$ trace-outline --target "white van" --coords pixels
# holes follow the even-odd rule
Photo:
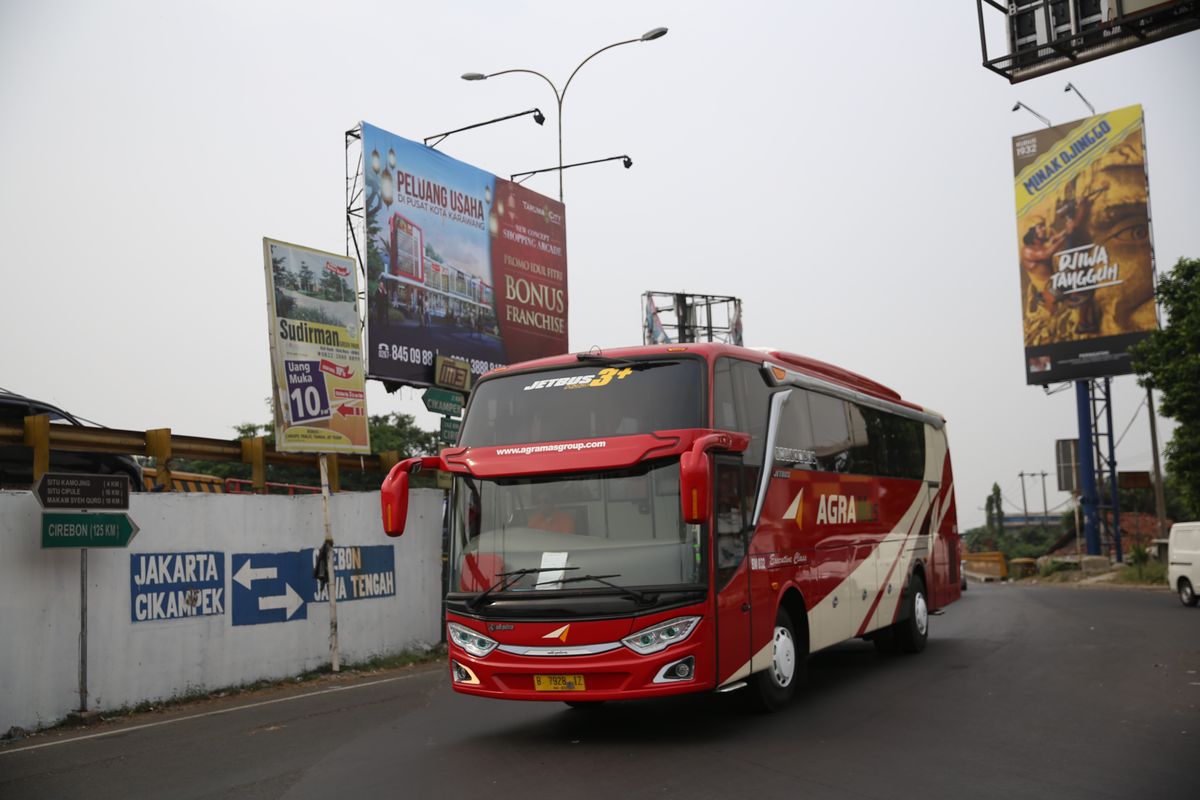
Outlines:
[[[1197,589],[1200,585],[1200,522],[1184,522],[1174,524],[1170,530],[1168,544],[1168,583],[1177,592],[1182,603],[1187,606],[1196,606],[1198,601]]]

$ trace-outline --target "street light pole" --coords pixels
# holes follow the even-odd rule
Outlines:
[[[477,81],[512,73],[523,73],[537,76],[549,84],[555,96],[558,113],[558,145],[559,201],[563,201],[564,196],[563,185],[563,160],[562,111],[566,93],[574,77],[584,65],[601,53],[619,46],[634,43],[652,41],[666,35],[668,28],[660,27],[649,30],[638,38],[617,42],[601,48],[585,58],[571,73],[561,91],[552,80],[545,75],[534,70],[520,68],[504,70],[487,74],[479,73],[466,73],[461,76],[464,80]]]
[[[554,167],[540,169],[521,172],[510,175],[510,180],[519,184],[533,175],[554,171],[561,173],[567,169],[612,161],[621,160],[626,169],[633,167],[633,161],[628,154],[614,156]]]

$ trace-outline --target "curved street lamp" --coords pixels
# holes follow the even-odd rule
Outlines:
[[[571,73],[561,91],[557,87],[548,77],[541,73],[530,69],[509,69],[486,74],[475,72],[464,73],[461,79],[469,81],[479,81],[498,76],[513,73],[524,73],[537,76],[549,84],[554,93],[558,109],[558,144],[559,200],[563,201],[563,181],[562,108],[565,95],[574,77],[586,63],[601,53],[622,45],[656,40],[666,35],[669,30],[665,27],[657,27],[646,32],[638,38],[616,42],[601,48],[585,58]]]

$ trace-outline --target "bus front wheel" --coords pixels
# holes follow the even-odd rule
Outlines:
[[[929,613],[925,583],[920,575],[914,574],[911,579],[907,601],[907,618],[895,626],[896,642],[902,652],[913,654],[922,652],[925,648],[928,637]]]
[[[805,646],[798,641],[791,618],[786,609],[781,606],[777,613],[772,640],[772,657],[770,666],[753,674],[750,696],[753,705],[759,710],[770,712],[781,709],[789,703],[797,686],[803,679],[807,654]]]

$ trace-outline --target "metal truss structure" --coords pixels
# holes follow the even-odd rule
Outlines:
[[[643,344],[654,344],[698,342],[718,342],[742,346],[742,328],[741,301],[738,297],[668,292],[647,291],[642,296]]]
[[[1200,0],[1173,0],[1169,2],[1148,2],[1144,0],[1008,0],[1007,6],[995,0],[976,0],[983,66],[1016,83],[1177,35],[1200,29]],[[989,59],[984,5],[1004,15],[1005,36],[1009,49],[1006,55]]]

